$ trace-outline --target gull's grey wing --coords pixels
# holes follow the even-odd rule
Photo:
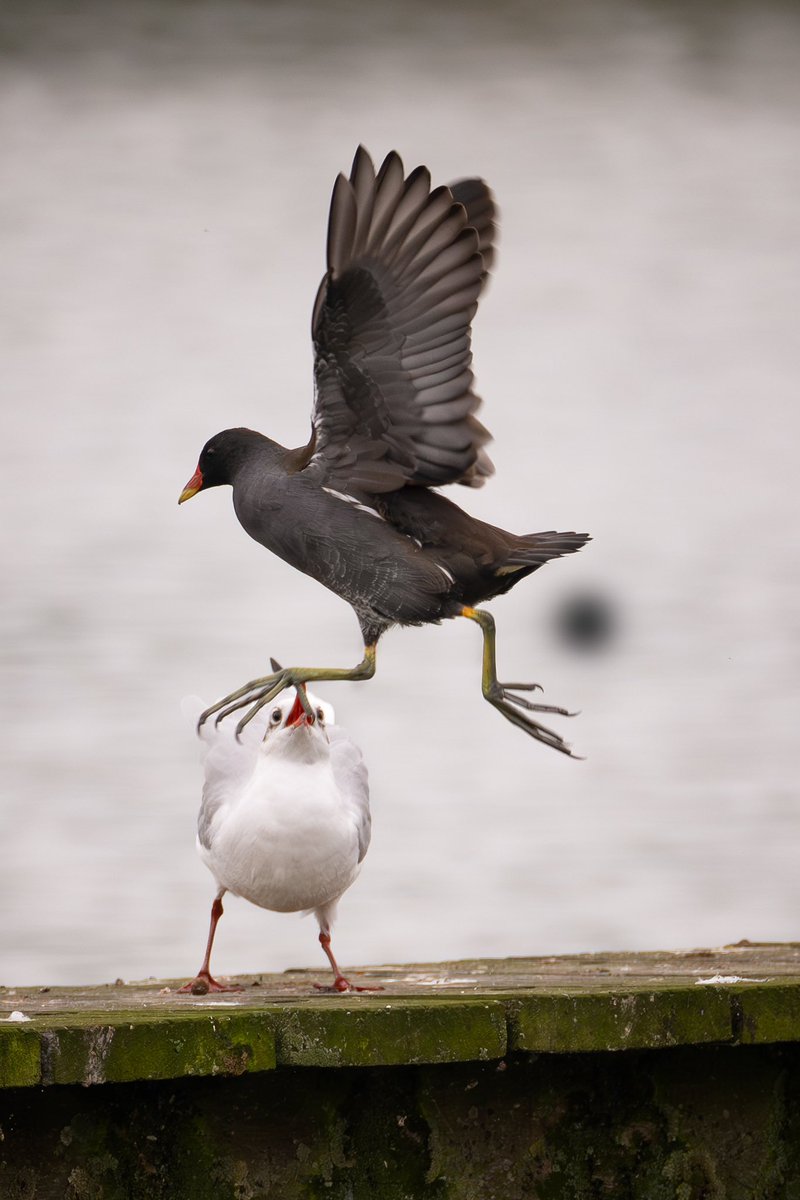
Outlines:
[[[367,768],[360,749],[342,729],[336,726],[329,726],[328,731],[331,749],[331,760],[335,780],[343,795],[347,797],[357,827],[359,847],[359,863],[363,860],[369,846],[371,837],[371,819],[369,805],[369,789]]]
[[[197,823],[197,835],[200,843],[207,851],[211,845],[211,829],[214,817],[222,806],[231,802],[252,776],[258,755],[258,747],[265,731],[266,719],[261,713],[243,732],[241,739],[237,740],[232,728],[222,723],[216,727],[211,721],[199,730],[202,747],[204,778],[201,803]],[[181,704],[181,710],[195,728],[201,712],[208,706],[197,697],[186,697]]]
[[[420,166],[406,177],[399,155],[390,152],[377,174],[366,150],[358,148],[349,179],[340,174],[333,190],[328,229],[327,272],[320,286],[312,318],[316,389],[310,457],[304,469],[325,485],[351,494],[367,496],[388,492],[408,484],[434,486],[455,482],[478,486],[493,469],[483,447],[490,436],[474,415],[480,401],[473,389],[470,325],[493,252],[495,210],[488,187],[480,180],[463,180],[449,188],[432,189],[428,170]]]

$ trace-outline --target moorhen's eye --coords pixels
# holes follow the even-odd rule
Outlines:
[[[275,708],[271,714],[270,720],[272,725],[276,725],[280,723],[282,719],[282,712],[281,708]]]
[[[323,725],[325,720],[325,715],[323,710],[320,706],[316,711],[316,716],[318,720]]]

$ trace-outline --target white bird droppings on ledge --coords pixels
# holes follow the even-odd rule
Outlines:
[[[735,975],[720,975],[718,974],[706,979],[698,979],[695,981],[696,985],[705,985],[732,984],[744,982],[753,983],[763,983],[769,981],[767,977],[761,978],[748,978]]]

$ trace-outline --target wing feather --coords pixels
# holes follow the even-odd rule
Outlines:
[[[335,182],[328,230],[327,257],[330,273],[334,276],[341,272],[351,259],[357,223],[357,215],[356,198],[353,190],[344,175],[340,174]]]
[[[319,289],[312,318],[316,387],[313,448],[303,469],[327,485],[358,495],[391,491],[408,484],[434,486],[454,482],[478,485],[493,470],[483,447],[490,435],[473,415],[481,402],[473,390],[470,326],[493,251],[495,208],[489,189],[480,179],[432,189],[428,170],[419,166],[406,177],[399,155],[390,152],[377,172],[366,150],[357,149],[349,179],[340,174],[333,188],[327,238],[327,271]]]
[[[363,861],[371,841],[371,820],[369,804],[369,785],[367,768],[360,749],[339,726],[329,726],[328,730],[331,749],[331,761],[335,779],[342,792],[347,798],[357,831],[359,850],[359,862]]]

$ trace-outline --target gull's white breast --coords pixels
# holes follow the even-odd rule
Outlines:
[[[312,764],[259,752],[252,775],[214,813],[208,833],[208,845],[197,844],[200,855],[221,886],[263,908],[284,912],[312,910],[338,898],[352,883],[359,871],[359,849],[358,828],[353,810],[337,786],[329,756]]]

